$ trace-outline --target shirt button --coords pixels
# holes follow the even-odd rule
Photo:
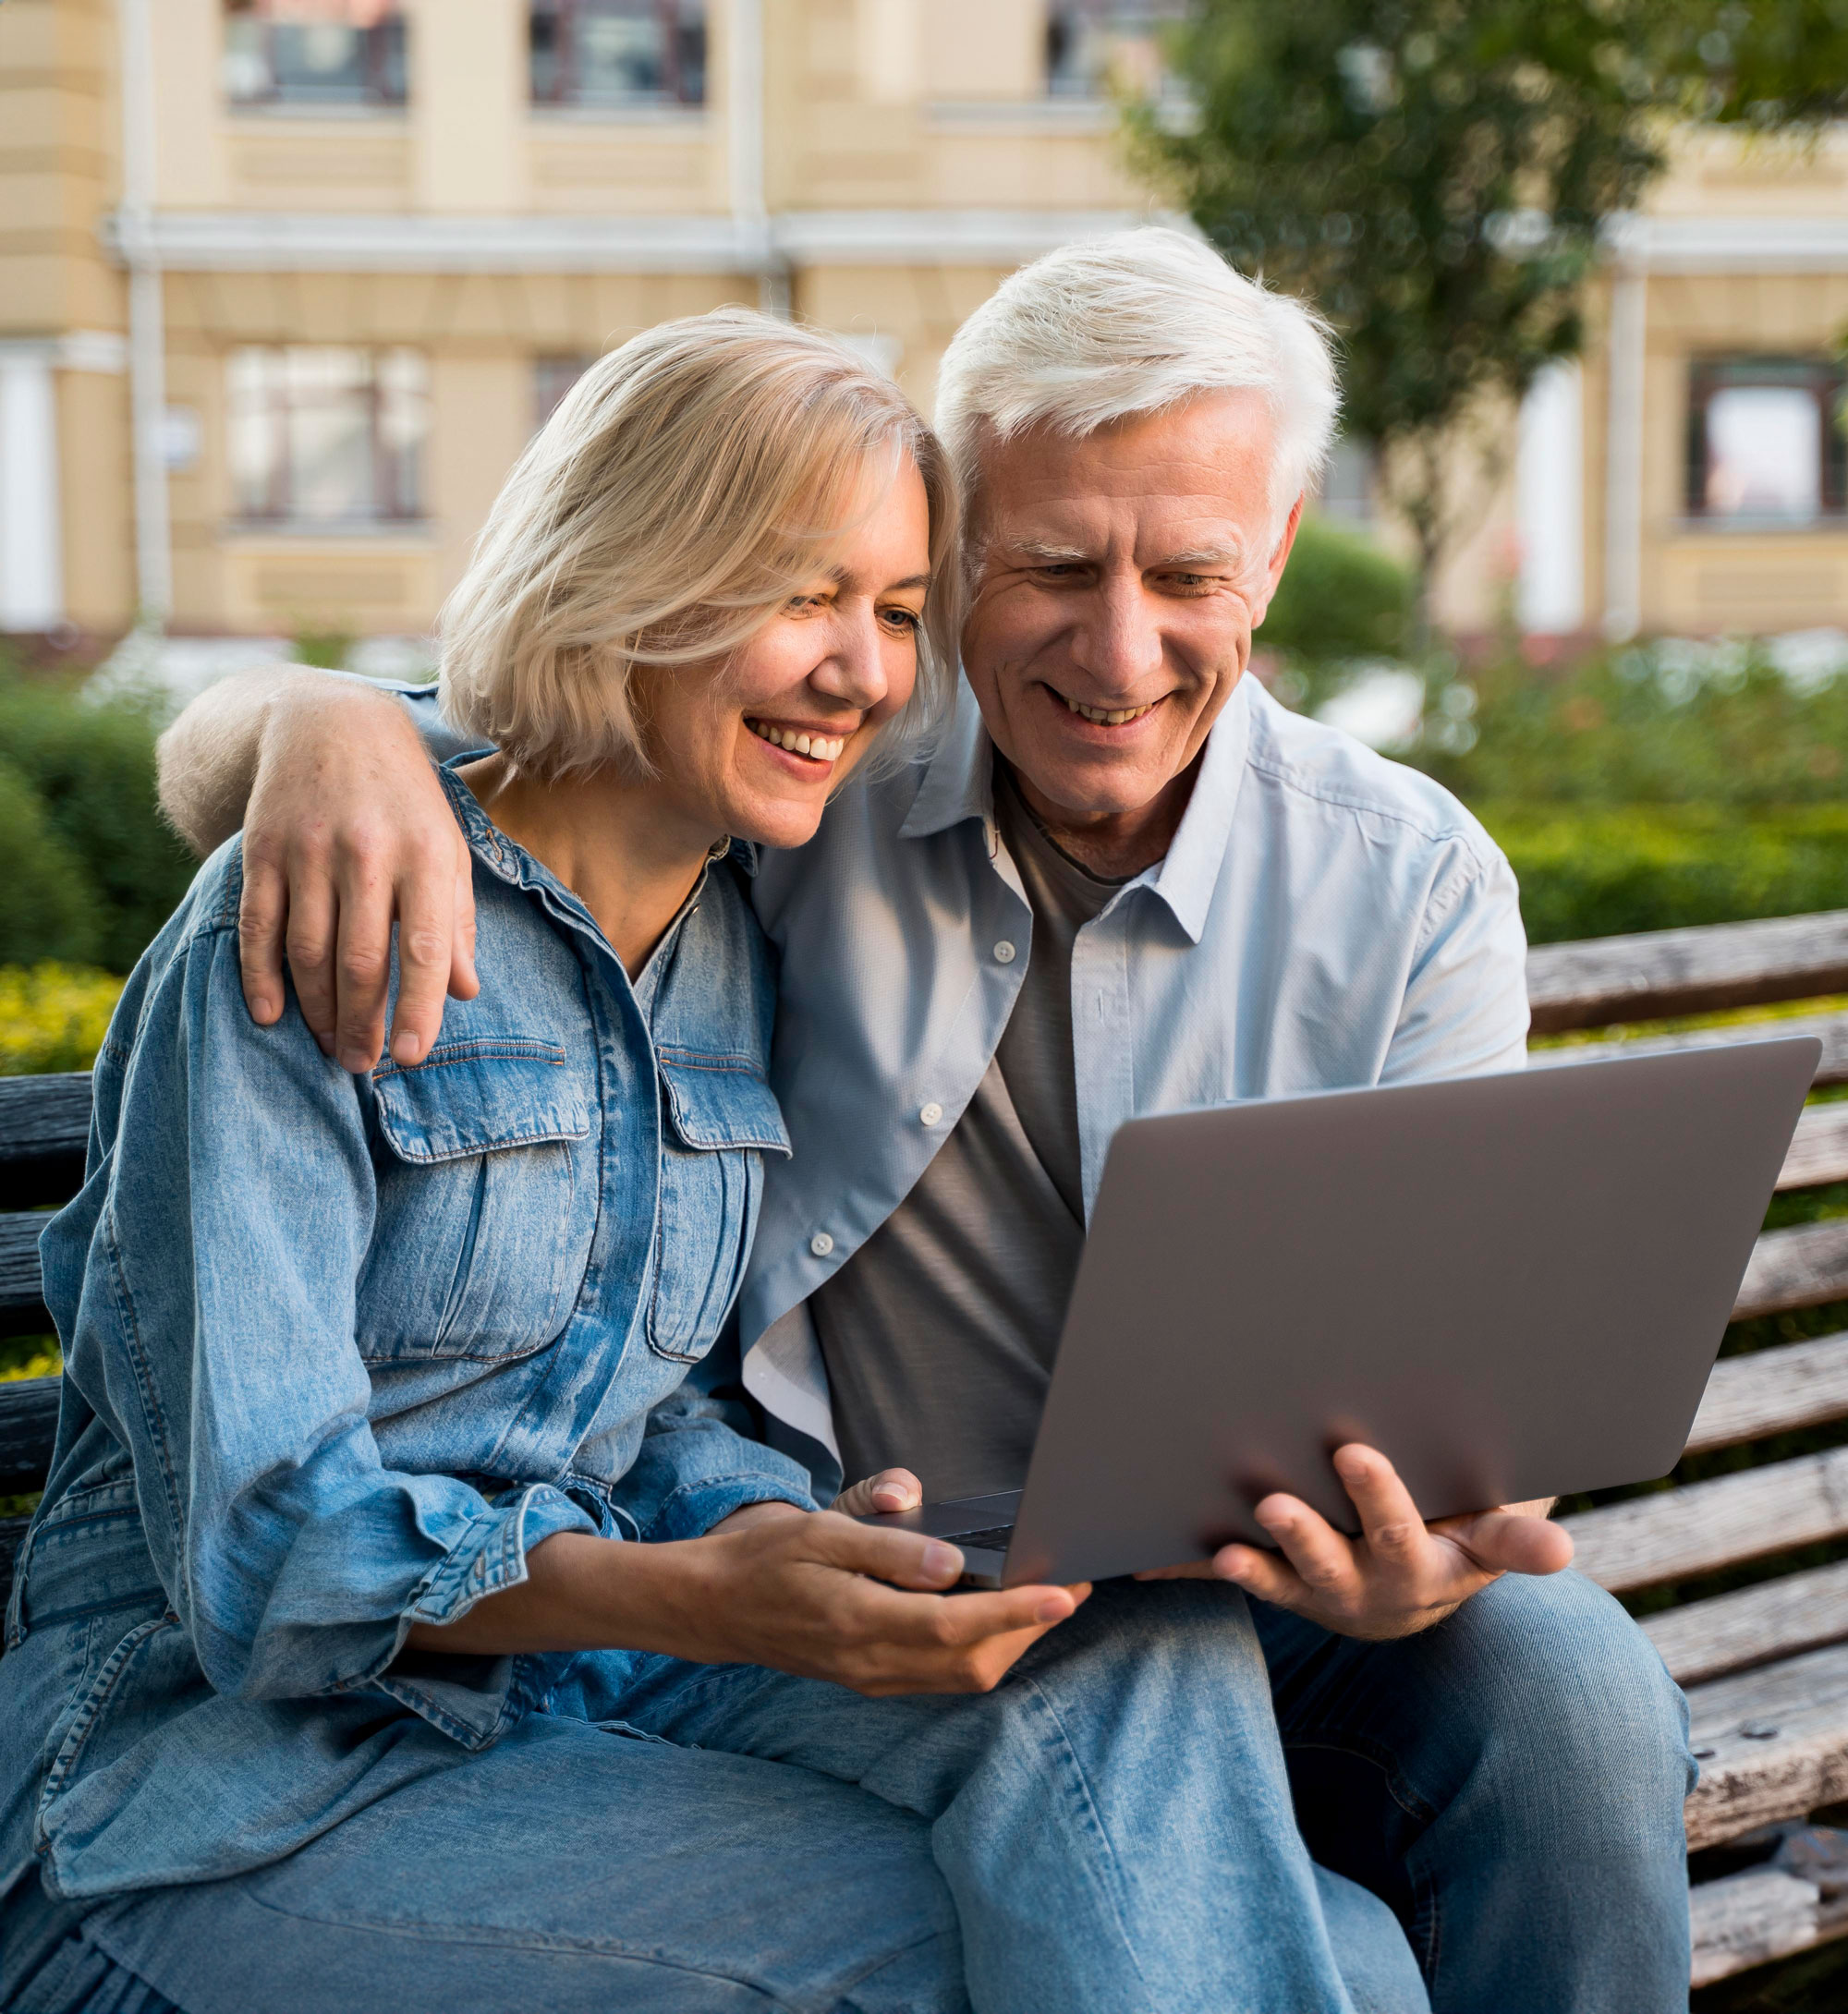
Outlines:
[[[809,1246],[811,1254],[818,1258],[826,1258],[833,1250],[833,1241],[831,1235],[825,1231],[818,1231],[810,1238]]]
[[[1011,940],[1002,940],[993,946],[993,956],[998,963],[1004,965],[1012,963],[1016,955],[1016,948]]]
[[[940,1103],[932,1101],[924,1104],[920,1109],[918,1115],[920,1122],[927,1127],[933,1126],[940,1122],[943,1115],[943,1110]]]

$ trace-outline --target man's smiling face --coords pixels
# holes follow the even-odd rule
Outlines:
[[[1297,510],[1276,536],[1270,491],[1276,429],[1262,394],[1240,391],[1207,394],[1160,414],[1130,418],[1078,439],[1041,427],[985,449],[973,528],[980,564],[962,641],[965,668],[995,744],[1013,766],[1035,810],[1052,826],[1125,839],[1153,818],[1172,829],[1185,803],[1187,772],[1248,661],[1253,629],[1262,619],[1294,539]]]

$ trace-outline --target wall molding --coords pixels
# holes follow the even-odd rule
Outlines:
[[[605,217],[160,212],[127,228],[118,213],[104,220],[103,242],[118,261],[142,249],[165,271],[585,273],[761,274],[790,262],[876,264],[1019,262],[1074,240],[1146,223],[1184,224],[1169,213],[1132,211],[788,211],[756,224],[723,215]]]

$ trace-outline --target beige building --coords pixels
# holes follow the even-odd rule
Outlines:
[[[0,6],[0,630],[120,632],[141,609],[183,634],[426,630],[513,455],[584,360],[654,320],[736,300],[795,313],[863,344],[928,410],[936,361],[955,324],[1015,264],[1061,241],[1154,213],[1119,158],[1109,83],[1158,81],[1155,22],[1176,0],[5,0]],[[1848,551],[1834,340],[1848,323],[1848,147],[1775,158],[1702,138],[1646,215],[1619,232],[1594,354],[1542,386],[1522,418],[1517,471],[1484,506],[1442,595],[1453,619],[1477,627],[1512,597],[1536,628],[1789,628],[1848,621]]]

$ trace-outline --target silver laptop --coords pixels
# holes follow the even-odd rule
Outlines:
[[[1392,1459],[1426,1518],[1655,1478],[1679,1460],[1819,1056],[1820,1043],[1809,1037],[1402,1086],[1300,1096],[1130,1121],[1113,1137],[1024,1488],[868,1519],[954,1540],[974,1586],[1091,1580],[1204,1558],[1231,1538],[1270,1544],[1251,1509],[1270,1489],[1289,1489],[1348,1533],[1358,1523],[1328,1457],[1343,1442],[1365,1441]]]

